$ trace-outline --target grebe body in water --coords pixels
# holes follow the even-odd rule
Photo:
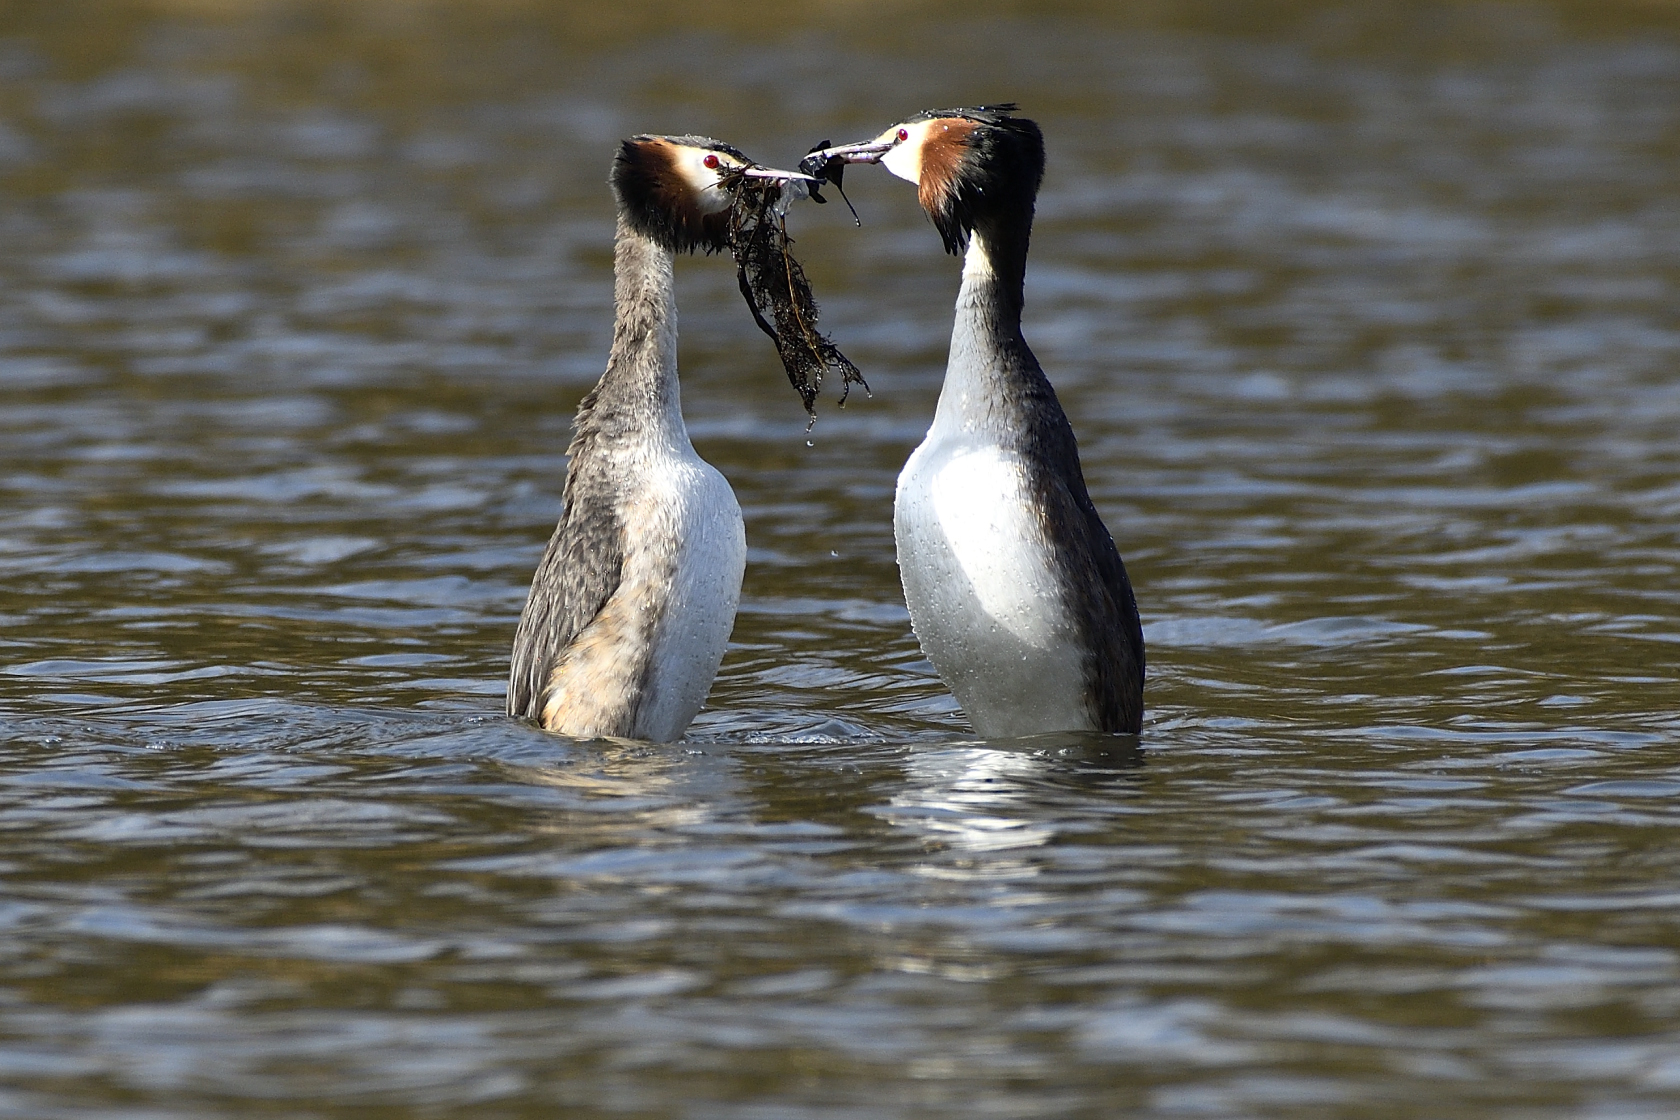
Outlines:
[[[836,166],[833,161],[878,163],[914,184],[947,249],[964,261],[946,373],[932,426],[899,475],[894,508],[895,541],[905,597],[920,645],[980,733],[998,737],[1061,731],[1137,732],[1141,726],[1145,652],[1135,598],[1120,554],[1088,494],[1071,425],[1021,330],[1025,272],[1034,206],[1044,166],[1043,138],[1036,124],[999,107],[926,112],[894,126],[872,141],[818,150],[801,165],[808,172]]]
[[[564,735],[670,741],[680,737],[705,700],[722,658],[738,606],[746,552],[742,515],[730,484],[692,448],[682,416],[677,367],[677,317],[672,283],[675,253],[726,249],[731,189],[747,177],[798,177],[757,167],[728,145],[700,137],[637,136],[621,143],[610,177],[618,205],[615,253],[615,324],[606,371],[578,408],[564,489],[564,510],[534,578],[516,635],[508,691],[507,712]]]

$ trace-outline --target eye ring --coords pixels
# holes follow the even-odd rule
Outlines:
[[[908,130],[904,128],[897,129],[897,141],[902,142],[908,140],[909,136]]]
[[[703,159],[703,165],[709,169],[717,169],[720,165],[719,157],[715,154],[707,154]]]

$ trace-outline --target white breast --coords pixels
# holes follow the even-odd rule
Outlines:
[[[1054,565],[1053,549],[1033,508],[1020,460],[1006,450],[977,436],[945,435],[937,423],[900,474],[895,505],[895,534],[901,578],[915,631],[923,648],[981,734],[1005,736],[1089,728],[1082,657]]]
[[[660,481],[648,495],[647,516],[626,520],[644,540],[631,546],[650,555],[676,547],[674,570],[652,652],[647,698],[641,709],[637,737],[657,741],[676,740],[704,704],[734,625],[742,581],[746,552],[743,521],[735,495],[723,476],[685,444],[649,476]]]

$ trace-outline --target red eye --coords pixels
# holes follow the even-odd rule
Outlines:
[[[719,157],[715,154],[709,154],[704,157],[703,162],[704,166],[710,169],[715,169],[719,167],[720,163]]]
[[[901,128],[897,132],[897,140],[901,142],[906,141],[909,137],[908,129]]]

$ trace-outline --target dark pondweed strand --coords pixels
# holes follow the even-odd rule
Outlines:
[[[825,139],[812,147],[799,165],[800,171],[833,186],[850,212],[856,226],[861,228],[861,218],[843,190],[843,175],[846,164],[843,158],[831,156],[817,160],[816,153],[825,153],[831,145],[831,140]],[[811,199],[820,204],[825,203],[817,183],[811,183],[806,186]]]
[[[784,185],[773,181],[746,179],[737,190],[730,216],[729,244],[737,265],[738,283],[756,323],[774,343],[787,375],[815,424],[814,403],[828,371],[839,371],[843,386],[840,402],[843,407],[853,383],[869,389],[860,371],[816,326],[820,314],[802,267],[789,250],[792,240],[786,231]]]

